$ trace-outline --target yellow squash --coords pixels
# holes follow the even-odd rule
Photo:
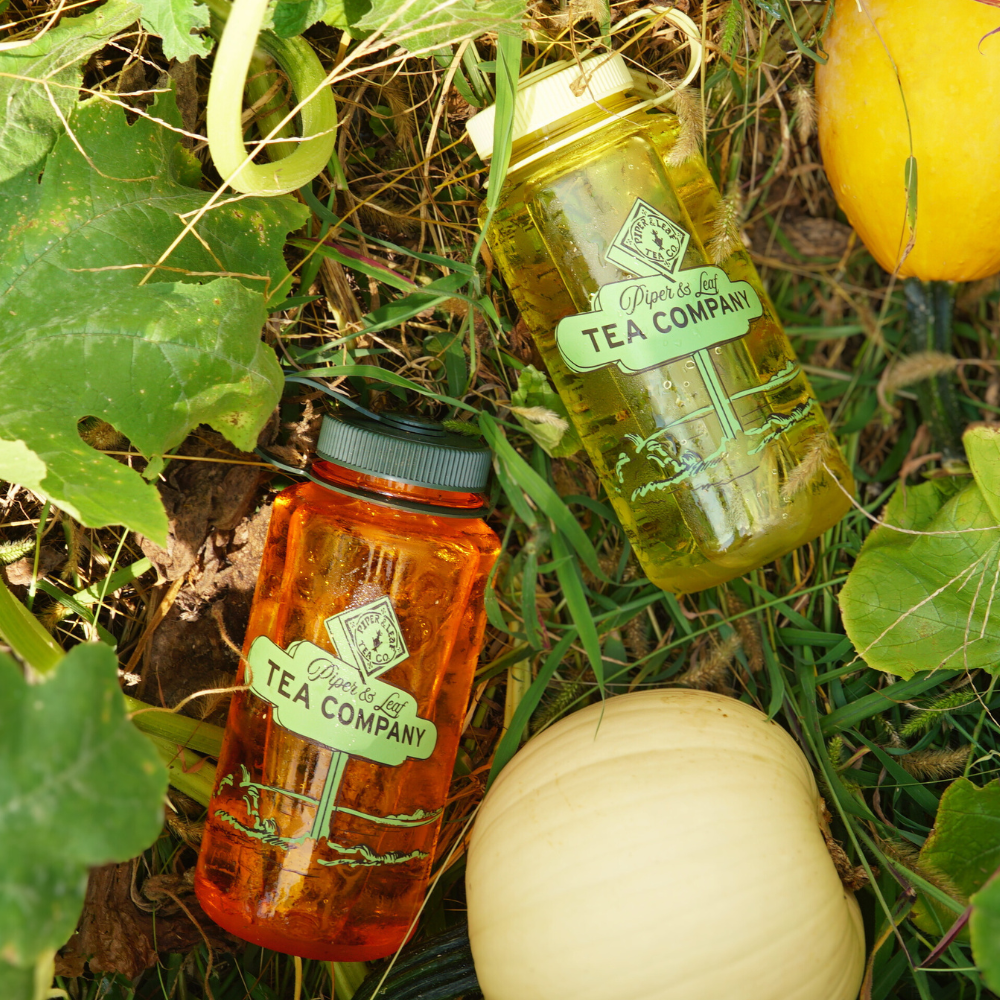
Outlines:
[[[951,0],[946,5],[923,0],[838,0],[824,43],[830,61],[817,69],[816,88],[819,110],[819,137],[826,172],[842,210],[879,264],[889,272],[895,270],[912,236],[907,221],[906,160],[912,153],[917,162],[916,240],[899,270],[900,276],[932,280],[971,281],[1000,271],[1000,34],[984,37],[1000,25],[1000,9],[972,0]]]

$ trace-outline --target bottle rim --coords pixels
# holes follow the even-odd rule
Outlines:
[[[312,464],[306,477],[314,484],[349,497],[406,512],[453,518],[480,519],[488,513],[492,505],[484,490],[453,490],[439,489],[390,477],[372,475],[319,457]]]

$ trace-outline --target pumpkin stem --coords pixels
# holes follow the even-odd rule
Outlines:
[[[953,283],[944,281],[922,281],[917,278],[908,278],[903,284],[910,325],[910,348],[912,352],[933,351],[950,355],[952,346]],[[945,469],[965,462],[965,455],[961,440],[962,420],[950,373],[940,373],[932,376],[914,386],[922,417],[931,433],[935,448],[942,453],[942,464]]]

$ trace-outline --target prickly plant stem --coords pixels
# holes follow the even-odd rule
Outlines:
[[[281,39],[269,31],[260,31],[267,0],[237,0],[232,6],[224,0],[207,0],[212,16],[210,31],[219,39],[207,104],[206,123],[210,150],[217,170],[234,189],[246,193],[270,196],[287,193],[311,181],[327,164],[334,148],[336,124],[336,104],[331,90],[326,84],[326,72],[309,43],[303,38]],[[250,63],[258,46],[288,74],[296,101],[303,102],[299,112],[304,136],[293,153],[272,163],[249,161],[244,146],[241,120],[244,83]],[[269,119],[270,130],[276,134],[278,125],[288,116],[276,111],[277,120]]]
[[[947,354],[952,353],[952,329],[953,289],[951,283],[940,281],[924,282],[916,278],[908,278],[903,285],[909,319],[911,352],[936,351]],[[935,448],[942,452],[942,465],[963,462],[965,457],[961,439],[962,422],[954,389],[953,375],[940,373],[914,386],[922,418],[929,428]]]

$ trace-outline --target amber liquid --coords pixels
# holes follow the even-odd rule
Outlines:
[[[639,99],[622,95],[601,102],[604,110],[580,112],[514,145],[513,164],[488,233],[488,242],[646,575],[661,588],[678,593],[698,591],[748,572],[810,540],[837,522],[849,507],[853,481],[801,369],[790,379],[761,390],[795,367],[794,354],[747,252],[739,249],[719,265],[732,279],[750,282],[765,308],[741,339],[713,347],[708,353],[743,433],[728,440],[717,412],[685,420],[714,401],[692,356],[637,374],[626,374],[613,365],[582,374],[568,368],[556,345],[555,328],[562,317],[591,310],[591,297],[606,284],[629,276],[604,256],[638,197],[692,234],[682,269],[710,263],[705,249],[721,199],[704,162],[697,155],[678,168],[665,164],[679,128],[673,115],[638,112],[518,169],[515,163],[611,112],[625,111]],[[648,439],[656,434],[657,448],[635,451],[628,441]],[[788,424],[783,433],[765,435],[759,428],[778,426]]]
[[[431,758],[388,767],[355,756],[346,759],[327,836],[309,836],[334,753],[276,724],[269,704],[248,691],[233,698],[197,870],[196,890],[204,910],[219,924],[239,937],[274,950],[320,960],[363,961],[391,955],[407,938],[424,897],[485,622],[483,596],[487,577],[500,548],[496,536],[482,520],[409,513],[345,496],[309,482],[286,489],[275,502],[243,654],[261,634],[283,648],[301,639],[336,653],[323,623],[328,617],[387,595],[392,600],[410,656],[379,678],[415,696],[419,715],[437,726],[437,742]],[[364,486],[364,477],[318,462],[313,471]],[[401,496],[439,503],[460,495],[417,496],[419,489],[400,487]],[[416,826],[391,825],[376,818],[425,817],[433,819]],[[370,484],[384,496],[395,491],[394,484],[383,480]]]

